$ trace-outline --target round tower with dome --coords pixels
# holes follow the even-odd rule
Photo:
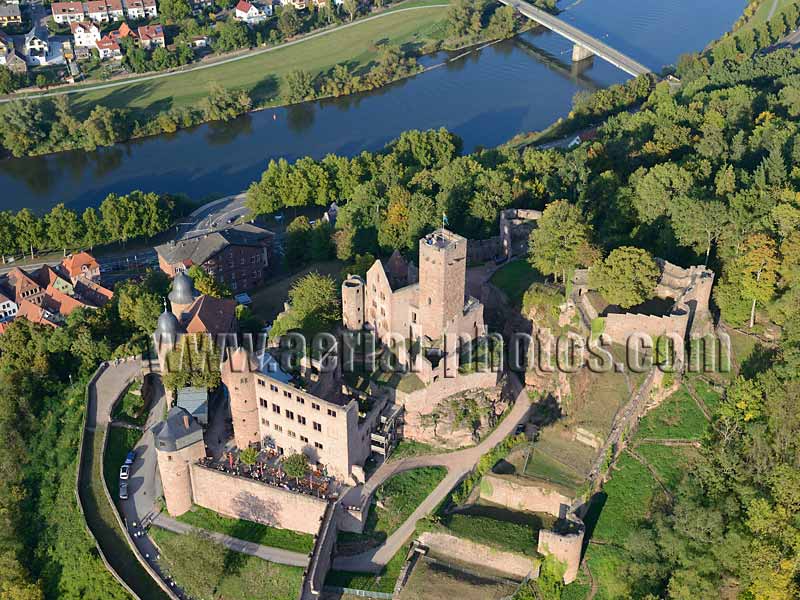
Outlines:
[[[171,290],[168,296],[171,306],[172,312],[179,321],[185,312],[190,308],[197,296],[197,293],[194,287],[193,280],[184,272],[179,272],[173,280]]]

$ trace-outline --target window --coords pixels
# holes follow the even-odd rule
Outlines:
[[[286,417],[291,420],[294,420],[294,415],[293,411],[287,410],[285,412]]]
[[[333,409],[328,409],[327,412],[328,415],[335,418],[336,416],[336,411],[332,410]]]
[[[260,406],[265,407],[263,408],[268,408],[268,403],[265,399],[259,398],[259,402]]]
[[[306,443],[310,442],[308,441],[310,440],[306,437],[301,435],[300,438],[301,442]]]
[[[306,419],[304,416],[298,415],[297,418],[298,423],[302,425],[305,425],[306,423]]]
[[[312,408],[315,410],[320,410],[320,405],[312,402]]]
[[[282,427],[280,425],[276,424],[274,426],[275,431],[282,432]]]
[[[304,398],[300,397],[301,396],[296,396],[296,399],[299,404],[303,404],[305,403]]]
[[[322,431],[322,427],[320,423],[314,422],[313,423],[313,429],[318,432],[320,432]]]
[[[315,442],[314,444],[316,449],[323,450],[323,445],[320,443],[319,442]]]
[[[266,385],[264,380],[258,379],[257,381],[259,386],[263,386],[262,387]]]
[[[267,419],[263,418],[261,418],[261,423],[266,426],[269,426],[269,421]]]
[[[284,397],[291,398],[292,396],[290,392],[286,390],[284,390],[283,393]]]
[[[273,404],[272,407],[273,412],[277,414],[280,414],[281,410],[279,405],[275,404]]]
[[[292,431],[287,431],[287,435],[291,438],[296,438],[296,433]]]
[[[415,312],[412,312],[412,323],[416,323],[417,321],[417,316]]]
[[[278,392],[278,389],[276,385],[270,384],[270,390],[273,392]]]

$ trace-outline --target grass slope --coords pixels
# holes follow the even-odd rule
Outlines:
[[[191,510],[177,518],[178,520],[192,526],[228,535],[240,539],[263,545],[306,554],[311,552],[313,548],[313,536],[284,529],[276,528],[246,520],[240,520],[226,517],[202,507],[194,506]]]
[[[159,79],[136,82],[127,85],[75,94],[71,96],[78,115],[84,118],[97,103],[114,108],[130,108],[139,115],[146,116],[176,107],[195,106],[207,95],[211,85],[217,83],[224,87],[248,90],[257,106],[278,105],[284,91],[284,79],[289,72],[302,69],[314,75],[327,70],[340,63],[347,63],[357,72],[376,60],[378,53],[378,42],[418,48],[443,37],[442,23],[447,5],[441,2],[441,8],[436,7],[392,12],[386,16],[297,44],[214,67]]]
[[[193,534],[179,535],[155,527],[150,533],[161,550],[159,564],[192,596],[198,598],[224,598],[230,600],[243,600],[268,597],[272,600],[295,600],[299,597],[304,569],[267,562],[261,559],[227,550],[205,537]]]
[[[673,394],[645,416],[640,423],[637,437],[641,439],[645,438],[658,439],[684,439],[688,440],[700,438],[705,430],[707,422],[702,412],[686,390],[682,388]]]
[[[496,286],[507,295],[511,304],[515,306],[521,306],[524,294],[533,282],[543,282],[543,276],[524,259],[511,262],[495,272],[490,279],[490,283]]]

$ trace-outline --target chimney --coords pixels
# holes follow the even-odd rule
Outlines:
[[[189,430],[189,416],[185,414],[183,416],[183,421],[185,429]]]

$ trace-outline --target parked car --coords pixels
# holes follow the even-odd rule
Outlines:
[[[120,471],[119,476],[120,480],[126,480],[129,478],[130,466],[129,464],[124,464],[120,469]]]
[[[127,482],[121,482],[119,486],[119,498],[120,500],[124,500],[128,499],[128,486]]]
[[[235,222],[237,219],[236,215],[227,219],[227,224],[231,224]]]
[[[519,434],[524,433],[525,429],[525,424],[523,423],[519,424],[518,424],[515,429],[515,434]]]
[[[132,465],[135,460],[136,456],[136,453],[134,449],[127,454],[124,465]]]

